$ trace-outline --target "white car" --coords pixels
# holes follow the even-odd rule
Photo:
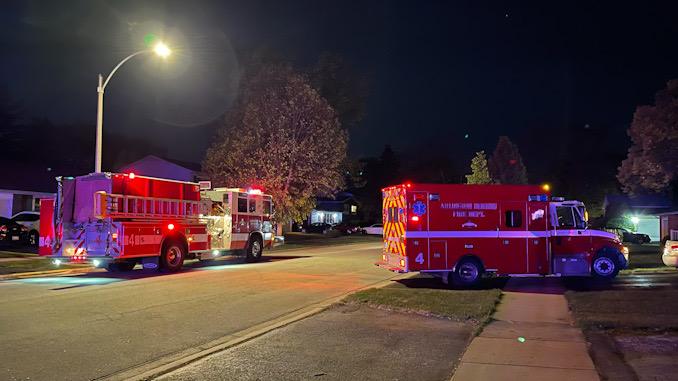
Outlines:
[[[31,211],[23,211],[14,215],[11,219],[20,224],[28,228],[28,241],[30,245],[38,245],[39,236],[40,213]]]
[[[365,227],[364,230],[366,234],[383,235],[383,224],[379,223],[378,224],[374,224],[368,227]]]
[[[667,266],[674,267],[678,267],[678,241],[667,240],[665,244],[664,251],[662,257],[663,263]]]

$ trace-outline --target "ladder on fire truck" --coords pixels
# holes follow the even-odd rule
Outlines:
[[[183,200],[113,194],[107,194],[102,191],[94,194],[94,214],[97,218],[101,218],[152,219],[184,219],[197,220],[207,214],[208,208],[208,203],[204,201]]]

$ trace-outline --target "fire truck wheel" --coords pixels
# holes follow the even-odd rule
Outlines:
[[[619,267],[615,260],[614,261],[614,256],[604,253],[602,253],[595,256],[592,265],[592,274],[595,278],[602,279],[612,279],[616,277],[619,271]]]
[[[451,273],[454,284],[461,287],[467,287],[477,285],[482,278],[483,273],[482,266],[479,261],[473,258],[461,258],[455,267],[455,271]]]
[[[121,271],[119,265],[118,267],[118,263],[113,262],[109,262],[105,267],[107,271],[112,273],[116,273]]]
[[[159,269],[161,271],[170,273],[179,271],[182,267],[186,253],[184,246],[178,241],[174,240],[170,240],[164,244],[162,249],[160,261],[161,265]]]
[[[257,262],[261,257],[263,248],[263,244],[259,238],[252,238],[249,243],[247,248],[246,257],[246,262]]]

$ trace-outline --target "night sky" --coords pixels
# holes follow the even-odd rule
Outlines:
[[[339,53],[372,77],[365,118],[359,127],[351,130],[350,154],[377,157],[387,143],[401,153],[432,152],[457,157],[467,166],[474,151],[493,151],[500,134],[519,142],[524,134],[563,128],[570,125],[588,129],[606,126],[617,132],[620,151],[625,153],[629,143],[625,136],[637,105],[652,104],[654,94],[678,74],[678,2],[630,2],[608,1],[583,2],[345,1],[18,1],[0,3],[0,82],[23,106],[25,118],[44,117],[58,123],[95,123],[97,74],[107,75],[120,60],[143,47],[143,38],[149,33],[159,35],[175,52],[166,63],[150,54],[133,58],[115,74],[105,92],[104,129],[149,139],[167,145],[171,158],[201,162],[213,131],[205,126],[221,116],[234,97],[243,55],[264,46],[293,54],[299,66],[312,65],[323,51]],[[519,147],[530,171],[530,147]]]

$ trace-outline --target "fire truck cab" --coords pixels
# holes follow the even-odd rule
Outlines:
[[[479,185],[411,184],[407,183],[382,189],[384,234],[382,261],[375,264],[397,272],[418,271],[441,277],[446,284],[450,279],[459,286],[471,286],[477,284],[483,276],[494,275],[526,276],[531,275],[585,276],[607,279],[613,278],[628,264],[628,249],[622,245],[614,234],[589,228],[584,204],[577,201],[566,201],[561,198],[550,198],[548,190],[540,186],[516,185]]]
[[[156,268],[165,272],[180,271],[185,259],[212,259],[227,254],[244,255],[249,262],[259,261],[263,250],[282,243],[282,237],[275,237],[272,197],[255,190],[232,188],[201,189],[201,184],[148,177],[131,174],[95,173],[86,176],[58,178],[58,191],[55,199],[42,199],[39,255],[51,257],[56,265],[67,262],[91,263],[96,267],[102,267],[112,272],[131,271],[138,262],[145,268]]]

